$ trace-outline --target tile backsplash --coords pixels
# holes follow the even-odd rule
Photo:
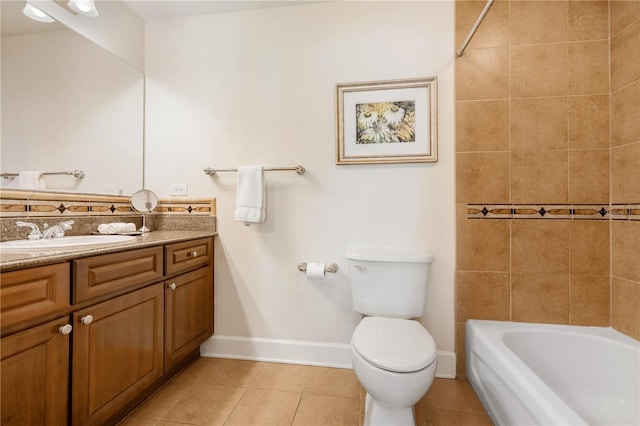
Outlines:
[[[1,232],[0,241],[25,238],[25,228],[17,228],[14,223],[19,220],[33,222],[41,226],[45,223],[53,224],[60,221],[73,219],[75,223],[68,235],[85,235],[96,231],[99,223],[118,222],[134,222],[138,227],[142,225],[142,215],[131,208],[130,197],[48,192],[36,192],[5,190],[0,192],[0,226]],[[216,222],[216,198],[198,198],[196,199],[160,199],[156,209],[146,215],[146,226],[153,230],[215,230]]]

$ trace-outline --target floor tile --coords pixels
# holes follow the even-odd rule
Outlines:
[[[440,379],[436,378],[428,392],[420,401],[425,406],[429,408],[445,409],[469,411],[478,411],[482,412],[483,408],[479,400],[473,391],[468,381],[457,379],[453,380],[449,379]]]
[[[120,426],[236,425],[246,426],[257,425],[293,425],[300,426],[361,425],[364,417],[364,402],[366,393],[352,370],[299,365],[210,358],[200,358],[187,367],[157,391],[121,422]],[[468,426],[483,426],[492,425],[490,420],[467,380],[436,379],[428,392],[415,407],[417,426],[461,425]]]
[[[238,425],[242,426],[261,425],[291,425],[301,397],[301,393],[259,389],[248,389],[240,401],[225,425]]]
[[[439,410],[427,411],[424,412],[427,426],[492,426],[492,423],[486,414],[480,412],[443,409],[437,409]]]
[[[141,418],[159,420],[179,401],[181,397],[190,391],[193,385],[193,383],[170,381],[158,390],[130,415]]]
[[[359,426],[359,421],[360,401],[348,398],[344,398],[320,395],[304,394],[301,400],[293,422],[293,426],[328,426],[332,425],[355,426]]]
[[[253,381],[264,364],[261,362],[255,362],[243,360],[227,359],[216,359],[216,362],[201,371],[198,380],[201,383],[205,383],[222,385],[243,386],[247,386]]]
[[[315,367],[312,372],[312,376],[310,380],[304,388],[304,393],[332,396],[344,397],[354,399],[360,398],[360,384],[353,370],[345,369],[322,367]]]
[[[179,423],[195,425],[223,425],[229,417],[247,389],[244,387],[204,384],[193,384],[192,389],[179,400],[162,418],[163,421],[171,421]]]
[[[312,376],[314,367],[300,365],[273,363],[265,363],[249,387],[285,391],[302,392]]]

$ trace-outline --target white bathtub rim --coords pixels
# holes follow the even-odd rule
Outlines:
[[[606,340],[608,344],[614,343],[637,351],[640,344],[639,342],[609,327],[572,326],[568,325],[528,323],[484,320],[468,320],[466,327],[474,327],[474,332],[478,336],[482,336],[497,339],[510,351],[505,352],[496,347],[486,345],[482,339],[475,343],[481,349],[488,352],[501,366],[509,376],[517,379],[504,385],[516,390],[517,395],[528,395],[529,399],[526,404],[535,404],[536,408],[535,413],[536,417],[545,417],[540,419],[541,424],[589,424],[586,420],[573,411],[569,404],[548,385],[523,361],[507,346],[502,337],[511,332],[510,328],[521,330],[534,330],[538,332],[559,332],[574,334],[588,334],[590,338]],[[468,357],[467,373],[473,386],[473,381],[479,379],[473,375]],[[493,413],[489,413],[495,423],[499,419]],[[473,334],[467,332],[468,338],[472,338]],[[467,349],[471,346],[467,342]],[[476,325],[482,326],[479,330]]]
[[[568,412],[566,402],[561,398],[521,360],[514,353],[512,357],[495,347],[489,346],[480,340],[481,349],[489,352],[498,362],[501,368],[505,369],[510,377],[516,377],[514,381],[505,384],[515,390],[515,394],[520,395],[527,394],[530,398],[525,405],[530,407],[534,405],[536,409],[531,411],[538,416],[545,416],[539,419],[541,424],[556,424],[587,425],[586,421],[573,412]],[[479,336],[488,332],[484,329],[476,332]],[[492,331],[488,333],[503,335],[502,331]],[[485,320],[470,320],[468,322],[480,322]],[[498,420],[490,413],[494,423]],[[468,365],[469,373],[473,371]],[[529,386],[523,386],[524,382]]]

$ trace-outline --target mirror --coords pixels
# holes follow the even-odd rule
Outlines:
[[[146,213],[153,211],[157,207],[158,203],[158,198],[156,194],[152,191],[143,189],[136,192],[132,195],[131,200],[131,204],[134,210],[143,213],[143,224],[139,231],[146,233],[151,231],[146,227]]]
[[[24,171],[43,171],[44,188],[49,190],[120,195],[128,195],[143,186],[143,155],[144,77],[142,72],[81,35],[58,23],[39,23],[28,18],[21,12],[25,2],[19,1],[0,1],[2,22],[1,71],[1,151],[0,170],[3,174],[17,174]],[[2,177],[1,188],[19,189],[17,177]],[[75,170],[84,171],[82,178],[63,173]]]

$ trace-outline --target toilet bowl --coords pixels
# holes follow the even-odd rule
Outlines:
[[[427,391],[433,382],[436,369],[436,347],[433,338],[419,322],[414,320],[424,315],[429,271],[432,258],[430,253],[422,250],[378,248],[353,248],[346,253],[350,263],[350,278],[353,307],[355,311],[365,316],[355,329],[351,341],[352,363],[357,377],[367,392],[364,421],[364,425],[415,425],[414,405]]]
[[[427,391],[434,380],[436,368],[436,348],[432,337],[417,321],[401,319],[377,317],[366,317],[360,323],[354,332],[351,342],[352,361],[354,370],[360,382],[367,392],[364,425],[416,425],[413,407]]]

